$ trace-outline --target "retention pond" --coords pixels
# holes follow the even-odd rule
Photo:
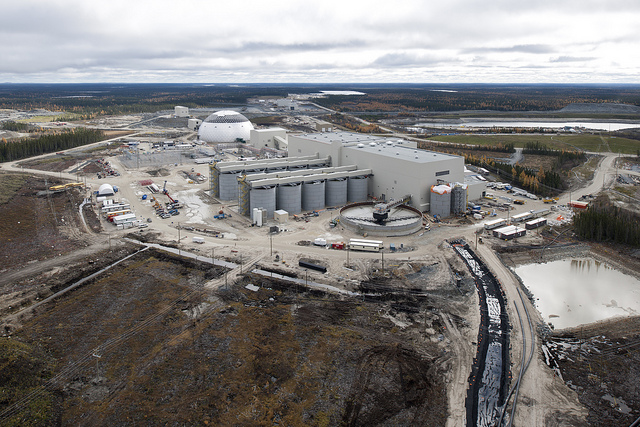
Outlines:
[[[536,299],[536,305],[545,320],[557,329],[573,327],[619,316],[640,315],[640,280],[632,276],[623,273],[604,263],[591,258],[571,258],[544,263],[528,264],[516,267],[515,271]]]

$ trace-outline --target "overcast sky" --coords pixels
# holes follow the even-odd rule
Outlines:
[[[553,83],[640,83],[640,0],[484,0],[393,1],[307,0],[170,0],[4,0],[0,9],[0,82],[200,82],[204,83],[281,82],[353,82],[464,83],[486,82]]]

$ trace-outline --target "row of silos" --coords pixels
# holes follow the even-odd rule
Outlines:
[[[344,177],[325,180],[317,180],[305,182],[291,182],[273,185],[253,187],[249,191],[249,204],[247,212],[252,212],[254,208],[265,208],[268,218],[272,218],[274,210],[283,210],[291,214],[297,214],[303,211],[319,210],[329,206],[341,206],[349,202],[359,202],[367,200],[368,188],[368,176],[359,176],[348,178]]]

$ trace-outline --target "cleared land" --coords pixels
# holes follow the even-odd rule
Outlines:
[[[448,414],[444,379],[455,355],[448,353],[443,338],[448,332],[442,315],[451,327],[472,332],[460,315],[466,315],[468,302],[459,299],[453,314],[435,308],[439,298],[460,293],[456,288],[442,289],[431,296],[416,295],[415,290],[427,285],[436,265],[425,268],[403,280],[372,281],[362,285],[377,294],[362,301],[348,300],[260,276],[248,275],[228,289],[209,294],[201,289],[206,280],[220,276],[221,268],[150,250],[144,251],[67,296],[38,310],[11,339],[0,339],[6,384],[12,384],[11,392],[3,402],[3,410],[33,390],[39,390],[37,397],[20,406],[5,425],[20,425],[21,418],[75,424],[118,425],[136,423],[165,424],[204,424],[369,425],[381,423],[399,425],[444,425]],[[248,282],[261,287],[257,293],[243,288]]]

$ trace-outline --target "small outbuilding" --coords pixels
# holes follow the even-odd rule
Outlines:
[[[287,211],[283,210],[279,209],[281,210],[275,210],[274,213],[274,220],[277,222],[282,224],[287,222],[288,220],[289,215]]]

